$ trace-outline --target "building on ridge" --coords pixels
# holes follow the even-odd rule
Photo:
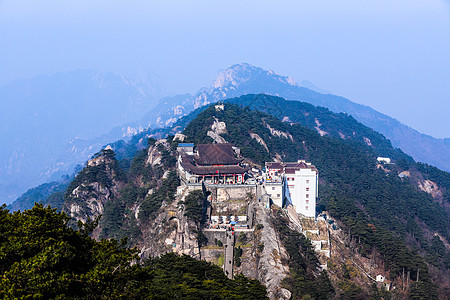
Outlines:
[[[231,144],[225,143],[223,144],[201,144],[197,145],[197,151],[192,153],[185,151],[179,151],[180,153],[178,160],[178,169],[180,174],[180,178],[184,184],[193,184],[203,182],[209,184],[243,184],[245,179],[245,174],[248,168],[241,166],[242,159],[236,157],[235,152]]]
[[[291,204],[295,207],[296,212],[306,217],[310,217],[315,218],[316,212],[316,204],[318,193],[318,169],[313,165],[303,160],[295,162],[266,162],[266,173],[264,182],[266,191],[270,196],[274,204],[281,207],[285,207]]]

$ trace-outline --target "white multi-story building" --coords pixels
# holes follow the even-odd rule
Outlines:
[[[291,204],[295,207],[296,212],[307,217],[315,218],[316,210],[316,202],[318,194],[318,171],[315,166],[302,160],[297,161],[299,162],[290,162],[282,163],[272,162],[266,163],[266,192],[274,198],[274,203],[282,207]],[[278,193],[271,193],[272,183],[273,180],[278,180],[281,179],[283,183],[282,187],[282,199],[281,204],[278,198]]]

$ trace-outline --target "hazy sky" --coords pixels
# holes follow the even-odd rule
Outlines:
[[[385,113],[422,132],[438,137],[450,137],[450,0],[366,0],[251,1],[239,0],[172,1],[56,0],[0,0],[0,86],[14,79],[77,69],[99,69],[131,74],[140,68],[159,74],[166,90],[172,93],[194,92],[211,81],[219,70],[236,63],[245,62],[291,76],[298,81],[306,79],[318,86]]]

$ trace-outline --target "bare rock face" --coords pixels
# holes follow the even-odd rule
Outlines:
[[[142,221],[141,226],[142,234],[142,238],[138,245],[141,250],[140,256],[143,258],[147,258],[161,255],[173,251],[173,245],[176,238],[177,219],[175,218],[171,219],[170,215],[171,209],[165,209],[158,214],[156,218]]]
[[[213,131],[209,131],[208,130],[207,135],[210,137],[217,143],[219,144],[228,142],[222,137]]]
[[[438,199],[442,199],[443,195],[442,191],[441,191],[436,183],[430,180],[419,180],[418,183],[418,187],[423,191],[428,193],[432,195],[433,198]]]
[[[96,156],[87,162],[86,166],[77,177],[77,181],[78,185],[74,187],[67,196],[64,210],[73,218],[78,221],[86,222],[95,218],[103,213],[105,204],[113,198],[118,196],[118,192],[124,185],[121,179],[120,172],[117,161],[114,157],[114,153],[110,149],[105,149]]]
[[[212,130],[207,132],[207,135],[213,139],[216,143],[226,143],[226,140],[219,134],[227,133],[226,126],[225,122],[220,122],[215,116],[214,118],[215,120],[211,127]]]
[[[161,154],[158,150],[156,146],[150,146],[148,150],[148,155],[146,163],[148,165],[155,166],[161,163],[162,158]]]
[[[149,219],[140,224],[143,234],[141,242],[137,245],[141,250],[140,257],[145,258],[152,257],[164,254],[170,252],[175,252],[179,254],[186,254],[198,259],[200,259],[200,251],[197,238],[198,226],[184,215],[184,206],[179,203],[183,201],[188,191],[185,191],[177,196],[174,202],[169,204],[163,203],[163,207],[159,211],[158,215],[153,219]]]
[[[256,141],[264,147],[267,152],[269,152],[269,150],[266,143],[265,142],[258,134],[254,133],[250,133],[251,138],[255,139]]]
[[[78,199],[83,199],[84,203],[82,206],[75,202],[71,203],[69,207],[70,212],[70,216],[74,218],[83,222],[87,222],[89,220],[94,218],[103,213],[105,203],[111,198],[111,193],[109,189],[102,186],[96,182],[94,183],[81,185],[72,191],[71,197]]]
[[[215,133],[220,134],[227,133],[226,127],[226,123],[224,122],[219,121],[216,117],[215,120],[211,127],[211,128]]]
[[[258,279],[262,284],[266,286],[268,293],[270,299],[290,299],[291,295],[291,292],[285,289],[281,288],[281,282],[289,273],[289,269],[288,265],[282,263],[282,261],[287,262],[288,256],[286,249],[283,246],[270,220],[270,211],[265,209],[261,204],[256,207],[256,224],[261,224],[262,226],[260,238],[258,247],[261,252],[259,255],[258,274]]]
[[[281,131],[273,128],[268,124],[265,124],[266,126],[270,131],[272,136],[283,137],[292,141],[294,141],[294,140],[291,134],[286,132]]]

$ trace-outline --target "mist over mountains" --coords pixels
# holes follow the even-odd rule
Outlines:
[[[438,139],[421,133],[384,114],[380,113],[369,107],[355,103],[343,97],[332,95],[308,82],[296,83],[294,79],[246,63],[234,65],[219,73],[210,86],[202,88],[194,95],[188,94],[165,97],[157,77],[143,74],[131,78],[108,72],[86,71],[77,71],[24,80],[18,80],[0,88],[0,98],[5,101],[6,109],[0,113],[1,126],[0,139],[7,145],[0,150],[0,199],[10,202],[30,187],[71,172],[76,165],[85,161],[105,145],[120,139],[126,139],[148,128],[171,126],[180,118],[197,108],[210,103],[247,94],[258,94],[263,93],[282,97],[289,100],[297,100],[328,108],[334,112],[342,112],[351,115],[358,121],[385,135],[392,143],[394,147],[400,148],[416,160],[434,165],[444,170],[450,170],[450,139]]]
[[[4,106],[0,113],[0,139],[3,145],[0,149],[0,198],[6,201],[12,200],[28,188],[49,179],[58,169],[56,159],[71,149],[70,145],[81,139],[93,139],[109,131],[114,127],[140,118],[157,103],[157,99],[164,95],[156,78],[152,78],[142,73],[132,78],[113,73],[88,70],[80,70],[72,72],[60,73],[49,76],[41,76],[34,78],[17,80],[0,87],[0,98]],[[88,149],[97,145],[87,145]]]
[[[192,97],[191,102],[186,101],[182,103],[173,98],[172,107],[188,110],[194,108],[228,98],[238,97],[242,95],[263,93],[282,97],[288,100],[296,100],[310,103],[316,106],[322,106],[338,113],[347,113],[363,124],[381,133],[392,141],[393,146],[401,149],[406,153],[412,156],[415,160],[427,163],[448,171],[450,170],[450,138],[440,139],[423,134],[391,117],[375,110],[370,107],[353,102],[343,97],[330,94],[324,94],[316,91],[327,92],[314,86],[310,82],[306,82],[306,87],[296,83],[292,78],[280,75],[272,71],[268,71],[248,64],[243,63],[232,66],[220,73],[209,87],[201,89],[196,95]],[[157,114],[165,108],[166,115],[170,112],[170,107],[165,104],[157,107],[153,113]],[[165,118],[177,118],[174,114]]]

